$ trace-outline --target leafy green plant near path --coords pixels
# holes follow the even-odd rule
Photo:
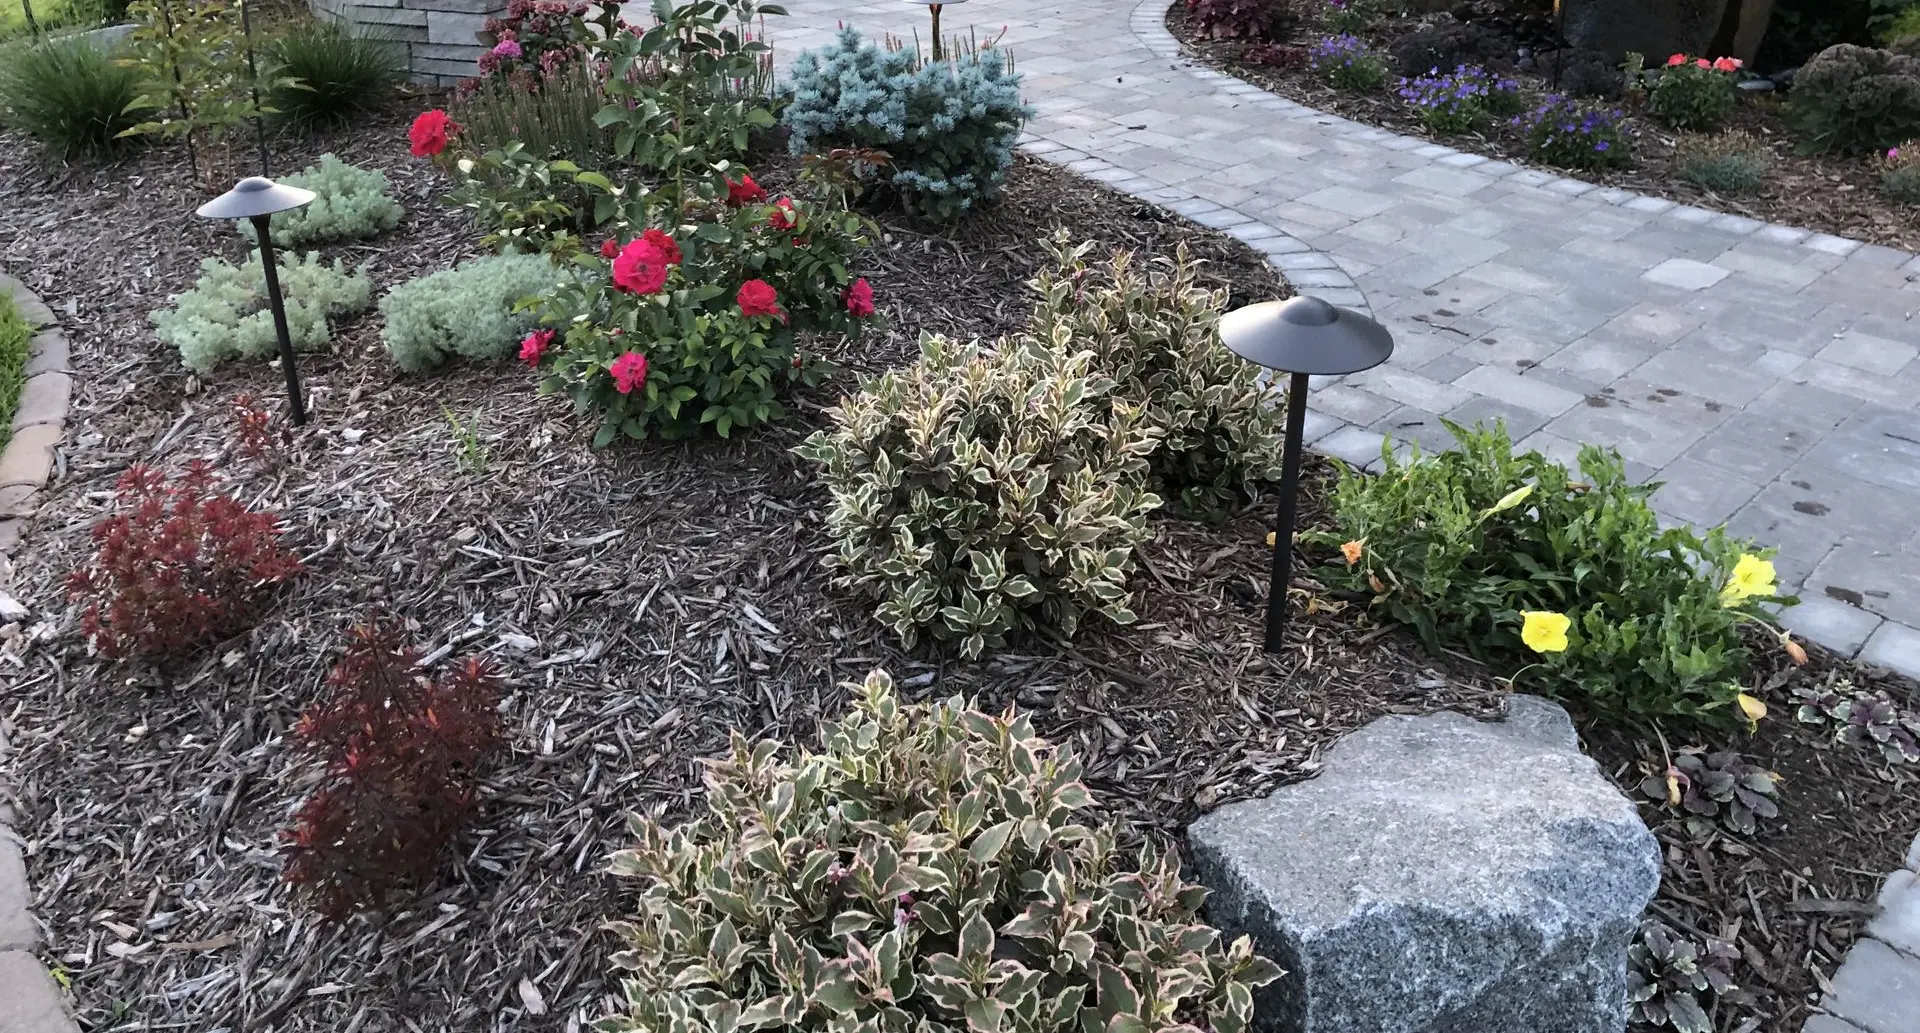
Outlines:
[[[314,21],[298,25],[274,41],[263,56],[279,80],[267,99],[282,117],[301,124],[337,123],[375,108],[389,97],[403,79],[403,54],[399,44],[362,34],[334,22]]]
[[[171,306],[149,314],[161,340],[178,348],[185,366],[203,375],[229,359],[265,359],[277,355],[277,338],[267,298],[259,251],[255,251],[240,267],[213,256],[202,260],[202,274],[192,290],[177,297]],[[278,268],[292,344],[298,350],[312,350],[330,341],[329,319],[362,312],[370,305],[370,284],[362,274],[345,272],[338,261],[324,264],[316,253],[280,256]]]
[[[1801,150],[1806,153],[1881,151],[1920,136],[1920,58],[1870,48],[1841,44],[1821,52],[1797,73],[1787,111],[1801,137]]]
[[[1882,161],[1882,187],[1890,197],[1910,205],[1920,205],[1920,138],[1915,138],[1898,147],[1889,148]]]
[[[270,110],[254,103],[238,7],[229,0],[137,0],[128,11],[139,23],[129,38],[127,64],[141,74],[141,90],[132,107],[146,119],[124,132],[184,140],[195,157],[198,173],[211,184],[215,171],[208,148],[242,123]],[[261,88],[269,93],[289,85],[289,79],[262,80]]]
[[[553,288],[565,275],[543,256],[510,254],[477,258],[394,287],[379,304],[386,321],[382,337],[396,364],[408,372],[421,372],[442,364],[453,355],[484,362],[508,357],[537,319],[532,310],[519,305]]]
[[[397,227],[405,211],[393,198],[386,173],[346,164],[331,153],[322,155],[317,164],[279,179],[282,184],[308,189],[316,194],[314,201],[303,207],[274,214],[270,223],[272,239],[279,247],[295,247],[347,239],[367,239]],[[236,231],[252,242],[256,235],[250,220],[235,221]]]
[[[111,150],[122,134],[140,121],[127,110],[140,94],[138,72],[120,63],[114,54],[78,37],[48,41],[11,50],[0,61],[0,121],[27,134],[63,160],[79,155],[98,155]]]
[[[1323,568],[1329,587],[1368,599],[1371,606],[1415,629],[1430,648],[1452,647],[1515,671],[1514,682],[1551,694],[1580,697],[1599,709],[1640,715],[1735,716],[1749,659],[1739,629],[1793,600],[1776,598],[1772,566],[1761,553],[1717,528],[1700,535],[1685,526],[1662,529],[1647,499],[1658,485],[1630,485],[1617,454],[1588,445],[1580,454],[1578,474],[1534,451],[1516,455],[1504,427],[1466,429],[1448,424],[1459,446],[1451,452],[1402,458],[1383,451],[1384,472],[1373,478],[1344,468],[1327,504],[1336,531],[1303,534],[1312,545],[1342,546],[1346,561]]]
[[[1253,991],[1282,975],[1244,936],[1230,943],[1198,916],[1207,891],[1182,880],[1177,855],[1148,843],[1135,858],[1118,851],[1114,829],[1100,822],[1074,753],[1037,738],[1027,717],[973,712],[960,700],[930,705],[901,704],[884,672],[853,688],[853,712],[822,730],[820,750],[784,759],[780,743],[733,737],[730,755],[706,768],[706,812],[680,828],[633,817],[634,847],[613,855],[611,871],[638,889],[636,914],[612,927],[626,945],[613,958],[626,1007],[597,1026],[604,1033],[675,1033],[698,1030],[877,1031],[1048,1033],[1247,1032],[1253,1016]]]
[[[30,345],[33,329],[19,312],[10,295],[0,291],[0,449],[4,449],[10,439],[20,393],[25,383],[24,370],[30,356]]]
[[[1712,135],[1683,135],[1675,142],[1676,163],[1683,178],[1705,189],[1722,193],[1741,193],[1754,189],[1764,182],[1772,167],[1773,154],[1762,141],[1745,131],[1735,130]]]
[[[1742,61],[1723,57],[1712,61],[1683,54],[1672,54],[1663,70],[1656,73],[1648,93],[1648,109],[1662,122],[1676,129],[1699,132],[1717,131],[1738,100],[1737,77]]]

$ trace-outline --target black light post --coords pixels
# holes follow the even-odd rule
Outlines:
[[[926,6],[930,9],[933,40],[932,47],[933,60],[938,61],[943,60],[943,47],[940,18],[943,6],[963,3],[967,0],[908,0],[908,2]]]
[[[1287,622],[1287,587],[1289,583],[1298,485],[1310,375],[1342,375],[1369,369],[1386,361],[1394,349],[1391,333],[1379,323],[1355,311],[1336,307],[1320,299],[1301,296],[1281,302],[1262,302],[1229,312],[1220,319],[1222,342],[1237,355],[1266,368],[1290,374],[1279,514],[1272,555],[1265,647],[1269,653],[1281,651]]]
[[[265,283],[274,320],[280,355],[289,393],[292,424],[301,426],[308,422],[281,291],[278,283],[275,254],[270,235],[270,216],[274,213],[301,207],[313,201],[316,195],[312,191],[278,184],[264,177],[250,177],[240,181],[233,189],[201,206],[197,211],[198,216],[213,219],[249,219],[254,226],[260,246]]]

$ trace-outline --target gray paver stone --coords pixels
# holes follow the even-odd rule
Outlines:
[[[1847,657],[1855,657],[1884,619],[1877,615],[1817,593],[1802,595],[1800,604],[1786,609],[1782,614],[1781,623],[1790,631],[1825,648]]]
[[[1316,452],[1339,459],[1355,467],[1363,467],[1379,459],[1386,435],[1356,426],[1347,425],[1342,427],[1316,442],[1313,448]]]
[[[1910,869],[1902,869],[1890,875],[1879,895],[1878,901],[1882,910],[1867,927],[1867,934],[1905,953],[1920,957],[1920,876]]]
[[[29,913],[30,894],[24,863],[18,846],[8,834],[0,832],[0,951],[33,950],[40,944],[39,928]],[[4,988],[0,988],[0,996],[4,996]]]
[[[66,1012],[59,989],[34,955],[20,951],[0,952],[0,995],[0,1033],[77,1033],[77,1027]]]
[[[1881,666],[1912,678],[1920,678],[1920,630],[1889,619],[1873,633],[1859,653],[1860,662]],[[1920,985],[1915,986],[1916,993],[1920,993]],[[1916,1009],[1915,1015],[1920,1017],[1920,1009]]]
[[[1920,872],[1920,834],[1917,834],[1914,841],[1910,846],[1905,859],[1906,866],[1910,870]]]
[[[1802,1033],[1865,1033],[1859,1027],[1829,1015],[1816,1015],[1809,1018],[1802,1029]]]
[[[1920,959],[1904,955],[1874,939],[1862,939],[1854,945],[1832,979],[1833,991],[1821,1004],[1826,1011],[1858,1026],[1867,1033],[1920,1033],[1920,1009],[1913,1006],[1920,998]]]
[[[1708,264],[1684,258],[1675,258],[1664,261],[1646,273],[1643,278],[1648,281],[1689,291],[1703,290],[1716,284],[1730,275],[1729,271]]]
[[[1497,1033],[1618,1033],[1625,1020],[1625,949],[1659,881],[1659,850],[1634,808],[1581,752],[1571,722],[1560,707],[1535,697],[1513,696],[1501,722],[1481,722],[1456,713],[1382,718],[1335,744],[1318,779],[1280,789],[1266,799],[1230,805],[1196,821],[1188,831],[1196,873],[1212,890],[1208,916],[1231,934],[1248,933],[1289,972],[1256,1011],[1264,1028],[1310,1033],[1420,1033],[1440,1029]]]

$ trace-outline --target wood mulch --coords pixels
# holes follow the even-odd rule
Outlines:
[[[1766,180],[1753,191],[1731,195],[1710,191],[1687,181],[1679,172],[1676,147],[1681,135],[1621,102],[1633,144],[1634,165],[1622,170],[1551,170],[1562,175],[1768,222],[1834,234],[1909,251],[1920,251],[1920,208],[1902,204],[1883,193],[1875,156],[1805,156],[1796,153],[1797,140],[1783,117],[1784,96],[1777,93],[1745,94],[1725,128],[1749,132],[1773,154],[1773,166]],[[1358,93],[1336,89],[1308,69],[1277,68],[1244,60],[1247,43],[1203,37],[1192,28],[1184,3],[1175,1],[1168,13],[1167,26],[1188,50],[1207,64],[1313,108],[1406,135],[1426,138],[1463,150],[1531,166],[1523,134],[1501,120],[1469,134],[1442,136],[1425,127],[1411,106],[1393,93],[1395,78],[1379,93]],[[1361,37],[1386,54],[1393,40],[1416,25],[1413,20],[1384,20]],[[1320,29],[1303,23],[1284,44],[1307,46],[1320,37]],[[1538,73],[1511,73],[1525,87],[1544,94],[1551,85]]]
[[[266,366],[226,366],[203,383],[152,337],[145,314],[191,284],[203,254],[241,255],[240,237],[190,215],[201,198],[174,152],[149,149],[105,168],[48,168],[22,140],[0,136],[0,260],[61,312],[73,338],[76,391],[59,472],[10,579],[35,615],[0,632],[7,772],[51,964],[88,1030],[579,1030],[612,1002],[604,921],[622,913],[624,888],[600,873],[605,856],[625,844],[627,813],[686,815],[699,801],[699,759],[719,752],[732,731],[803,741],[845,702],[840,683],[885,666],[915,695],[962,693],[1031,709],[1044,733],[1082,751],[1102,805],[1141,828],[1174,835],[1205,809],[1312,775],[1331,741],[1383,713],[1496,712],[1501,686],[1464,657],[1426,655],[1408,636],[1333,605],[1298,619],[1289,650],[1270,658],[1259,649],[1266,566],[1264,505],[1220,526],[1158,518],[1135,580],[1138,626],[1086,628],[1070,645],[1028,641],[974,663],[929,648],[906,652],[823,570],[822,492],[792,451],[857,372],[906,362],[922,331],[993,337],[1024,324],[1042,239],[1062,225],[1078,238],[1163,255],[1185,242],[1239,301],[1281,295],[1286,286],[1245,246],[1055,168],[1023,161],[1002,204],[943,234],[885,215],[886,237],[866,257],[890,330],[830,355],[848,372],[823,390],[798,397],[789,421],[735,441],[588,449],[592,427],[518,368],[457,365],[433,376],[400,376],[381,351],[376,315],[341,325],[333,351],[303,357],[315,419],[267,470],[224,461],[239,495],[279,512],[309,569],[254,630],[165,675],[90,657],[59,586],[89,553],[88,529],[109,510],[111,483],[127,465],[232,456],[231,396],[281,397],[278,374]],[[478,825],[411,907],[333,927],[300,911],[278,878],[277,839],[302,784],[286,733],[340,652],[347,628],[377,611],[400,615],[435,662],[485,652],[507,676],[511,751],[487,773]],[[1662,905],[1685,925],[1719,933],[1751,903],[1738,932],[1767,976],[1748,1012],[1783,1031],[1852,936],[1877,873],[1892,868],[1920,817],[1914,792],[1856,754],[1813,750],[1794,724],[1774,720],[1750,752],[1788,775],[1785,832],[1752,849],[1732,842],[1679,851]],[[463,216],[439,203],[439,174],[405,157],[405,110],[343,133],[277,141],[279,167],[302,166],[324,151],[389,172],[409,216],[394,234],[329,250],[367,268],[378,290],[479,252]],[[1639,779],[1637,737],[1590,732],[1596,756],[1629,787]],[[466,473],[444,409],[478,425],[487,466]],[[1295,602],[1324,601],[1302,577]],[[1312,485],[1302,519],[1321,519]]]

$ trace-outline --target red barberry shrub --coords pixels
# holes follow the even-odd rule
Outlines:
[[[275,457],[278,443],[272,429],[272,418],[268,409],[249,394],[242,393],[234,397],[231,402],[235,423],[235,446],[240,455],[259,466],[269,465]]]
[[[1295,23],[1291,0],[1185,0],[1194,27],[1200,34],[1214,38],[1228,38],[1255,41],[1276,41]]]
[[[301,718],[294,732],[300,752],[324,767],[320,785],[298,810],[283,837],[284,876],[325,916],[339,920],[357,909],[382,906],[398,889],[423,882],[472,811],[477,768],[504,740],[504,724],[499,715],[500,678],[481,661],[472,658],[434,679],[415,671],[419,655],[393,630],[373,624],[354,629],[344,656],[330,674],[322,696]]]
[[[116,483],[116,512],[91,531],[98,550],[91,566],[69,575],[69,597],[84,604],[82,628],[102,654],[115,658],[134,656],[155,660],[173,659],[251,626],[275,588],[302,570],[296,555],[281,547],[278,514],[254,510],[216,489],[212,466],[197,460],[174,482],[147,466],[131,466]]]

